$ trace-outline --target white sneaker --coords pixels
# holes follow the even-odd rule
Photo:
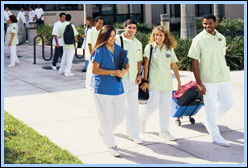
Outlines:
[[[14,64],[9,64],[8,67],[14,67],[16,65]]]
[[[74,76],[74,74],[72,73],[65,73],[64,76],[69,77]]]
[[[146,121],[145,123],[145,121],[141,121],[140,124],[140,132],[145,132]]]
[[[172,136],[169,132],[164,131],[160,133],[159,136],[164,139],[167,139],[171,141],[175,141],[176,139],[176,138]]]
[[[143,144],[143,140],[138,137],[134,137],[136,138],[129,136],[128,139],[135,142],[137,144]]]
[[[55,66],[51,66],[53,70],[57,70],[57,67]]]
[[[215,136],[217,137],[212,137],[213,143],[217,143],[215,144],[226,147],[230,147],[231,146],[230,143],[229,143],[221,136]]]
[[[118,150],[117,146],[113,146],[115,147],[111,147],[109,148],[109,152],[110,152],[112,156],[116,157],[120,157],[121,155]]]
[[[16,60],[15,63],[19,64],[21,62],[18,60]]]

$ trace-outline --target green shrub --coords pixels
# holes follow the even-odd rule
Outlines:
[[[52,32],[53,26],[47,25],[43,25],[45,26],[38,26],[37,29],[37,34],[43,36],[44,40],[44,42],[46,45],[50,45],[51,43]]]

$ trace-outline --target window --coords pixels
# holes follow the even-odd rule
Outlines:
[[[212,5],[208,4],[197,4],[195,5],[196,9],[195,12],[196,10],[196,17],[201,17],[205,14],[211,14],[212,12]]]

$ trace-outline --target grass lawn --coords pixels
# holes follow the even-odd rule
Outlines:
[[[52,142],[46,137],[40,135],[33,129],[22,122],[18,120],[4,110],[4,163],[7,164],[83,164],[79,159],[71,154],[66,150],[62,149]]]

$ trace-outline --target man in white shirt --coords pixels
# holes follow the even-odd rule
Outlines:
[[[37,21],[37,26],[39,26],[44,25],[44,12],[42,8],[41,9],[39,4],[38,4],[36,9],[35,10],[35,14]]]
[[[60,15],[59,21],[58,21],[54,24],[52,34],[54,38],[53,39],[53,45],[56,46],[55,49],[54,57],[53,59],[52,68],[53,70],[57,70],[56,64],[57,64],[59,56],[61,59],[63,52],[63,42],[62,38],[58,38],[57,36],[59,27],[62,25],[65,20],[65,18],[66,14],[64,13],[60,13],[59,17]]]
[[[23,8],[21,8],[21,9],[18,13],[18,17],[17,15],[18,21],[21,19],[23,24],[24,24],[24,27],[26,27],[26,21],[27,23],[25,16],[27,16],[27,14],[25,13]]]
[[[29,22],[33,22],[35,19],[35,13],[33,9],[31,8],[33,7],[29,7],[29,17],[28,15],[29,19]]]
[[[5,32],[5,34],[4,35],[6,34],[6,31],[8,26],[8,23],[9,23],[9,16],[13,14],[10,12],[8,7],[6,7],[4,12],[4,32]],[[4,37],[5,37],[5,36]],[[5,38],[4,39],[5,39]]]

